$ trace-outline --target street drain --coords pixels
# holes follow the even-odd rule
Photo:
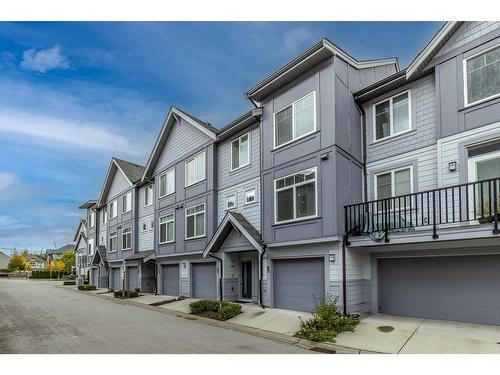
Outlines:
[[[323,353],[330,354],[336,354],[336,352],[337,351],[324,348],[318,347],[314,347],[310,349],[310,350]]]
[[[387,333],[392,332],[394,329],[394,327],[390,326],[378,326],[377,329],[382,332]]]

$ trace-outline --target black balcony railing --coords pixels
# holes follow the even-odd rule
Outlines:
[[[438,239],[438,229],[448,224],[471,223],[488,223],[493,225],[493,234],[498,234],[498,218],[500,211],[500,177],[481,181],[456,185],[425,191],[371,201],[345,206],[345,232],[347,236],[356,235],[369,235],[373,240],[389,242],[389,232],[397,232],[412,231],[419,227],[426,227],[433,230],[433,239]]]

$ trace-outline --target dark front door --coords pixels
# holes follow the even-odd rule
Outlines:
[[[251,299],[252,297],[252,262],[250,261],[242,261],[241,264],[241,297],[245,299]]]

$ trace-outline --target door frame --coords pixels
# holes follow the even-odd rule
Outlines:
[[[242,301],[253,301],[254,289],[254,285],[255,277],[254,273],[255,269],[255,261],[252,259],[240,259],[239,262],[240,271],[239,278],[239,288],[238,299]],[[242,267],[243,263],[250,263],[250,269],[251,281],[250,285],[251,291],[251,295],[248,299],[248,297],[243,297],[242,288],[243,290],[243,282]]]

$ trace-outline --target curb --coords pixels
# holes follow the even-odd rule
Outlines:
[[[207,318],[152,305],[143,304],[129,299],[118,299],[113,297],[95,293],[90,293],[71,288],[65,287],[61,285],[57,287],[83,294],[105,299],[115,303],[134,306],[154,311],[204,324],[248,334],[259,337],[292,345],[308,350],[324,353],[333,354],[369,354],[367,353],[379,354],[376,352],[371,352],[364,350],[336,345],[327,343],[315,342],[308,340],[269,331],[259,329],[225,321],[220,321]]]

